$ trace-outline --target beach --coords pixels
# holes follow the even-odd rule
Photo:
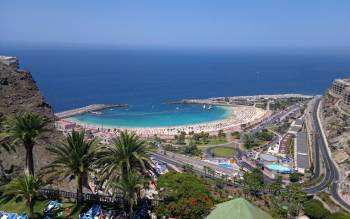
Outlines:
[[[107,139],[112,138],[122,130],[127,130],[135,133],[144,138],[156,136],[163,138],[168,138],[183,132],[189,133],[192,132],[196,133],[205,132],[209,133],[211,135],[216,135],[220,129],[226,132],[240,131],[242,125],[246,125],[248,126],[256,124],[260,122],[271,115],[271,111],[263,110],[263,109],[250,106],[235,106],[230,108],[230,114],[226,118],[211,122],[180,126],[158,127],[147,128],[143,127],[128,128],[115,126],[101,126],[103,125],[85,123],[72,118],[66,118],[58,121],[56,127],[60,126],[59,130],[67,132],[73,128],[78,129],[76,128],[84,129],[92,133],[96,137]],[[62,124],[66,125],[66,129],[63,125]]]

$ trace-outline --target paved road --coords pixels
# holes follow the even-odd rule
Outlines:
[[[292,112],[297,110],[301,108],[300,107],[298,103],[297,103],[293,105],[284,110],[273,115],[267,119],[263,121],[258,125],[249,131],[251,133],[249,134],[254,134],[264,129],[266,129],[270,127],[274,124],[280,121],[280,119],[284,117]]]
[[[315,194],[324,190],[330,187],[330,192],[333,198],[344,208],[350,211],[350,205],[345,202],[339,195],[337,189],[338,191],[339,172],[335,166],[327,148],[327,144],[326,144],[321,132],[321,126],[317,116],[317,110],[320,104],[320,98],[318,98],[313,109],[312,116],[313,123],[315,131],[315,136],[316,140],[315,145],[315,150],[319,152],[322,156],[322,160],[324,161],[325,167],[325,172],[324,176],[322,180],[319,184],[314,186],[310,188],[305,189],[304,191],[311,194]],[[320,164],[321,160],[319,154],[318,157],[316,155],[316,162],[315,175],[320,175]]]

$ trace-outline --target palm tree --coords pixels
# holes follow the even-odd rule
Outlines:
[[[140,192],[143,187],[144,189],[144,181],[140,174],[136,172],[130,172],[125,178],[121,178],[120,181],[113,182],[111,186],[112,187],[114,196],[120,192],[122,192],[124,200],[126,200],[129,206],[129,215],[133,215],[133,208],[137,201],[137,199],[140,195]]]
[[[45,127],[49,121],[45,118],[33,113],[19,113],[14,116],[10,116],[5,118],[5,119],[2,123],[0,140],[2,144],[11,145],[15,145],[19,143],[22,143],[26,151],[26,169],[30,175],[34,175],[33,149],[36,142],[36,138],[38,137],[41,132],[47,131]]]
[[[34,205],[37,198],[39,194],[38,193],[40,188],[46,184],[39,178],[35,176],[29,174],[25,174],[23,175],[13,179],[10,183],[4,186],[4,191],[3,196],[8,197],[16,196],[14,197],[17,198],[22,198],[26,200],[26,203],[30,210],[30,218],[33,218],[34,210]]]
[[[69,176],[73,176],[77,178],[77,201],[81,201],[82,197],[83,189],[83,179],[89,172],[93,172],[93,162],[96,157],[96,153],[97,139],[87,140],[85,137],[85,131],[78,132],[73,130],[73,132],[67,136],[65,140],[58,145],[48,147],[47,149],[53,154],[54,158],[53,162],[44,168],[48,172],[53,174],[53,176],[60,176],[61,179],[65,179]]]
[[[112,181],[121,178],[127,178],[128,173],[137,171],[145,174],[149,171],[154,171],[150,158],[149,151],[150,153],[150,148],[146,146],[145,142],[139,139],[139,138],[136,134],[123,131],[115,140],[114,138],[114,143],[110,145],[103,145],[98,153],[96,163],[100,168],[102,181],[109,179],[106,183],[107,190]]]

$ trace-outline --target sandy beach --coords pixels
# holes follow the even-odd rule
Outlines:
[[[113,126],[103,126],[95,124],[84,123],[73,118],[67,118],[62,121],[67,123],[71,123],[75,124],[79,128],[83,128],[87,130],[90,130],[94,133],[101,133],[96,135],[103,138],[103,137],[107,138],[109,135],[113,134],[113,135],[117,134],[122,130],[128,130],[134,132],[142,137],[150,137],[154,136],[163,137],[170,137],[175,135],[183,131],[187,133],[192,132],[196,133],[203,132],[207,132],[214,135],[220,130],[223,130],[227,132],[239,131],[242,124],[251,125],[255,124],[261,121],[271,115],[271,112],[258,108],[250,106],[237,106],[233,107],[230,107],[230,115],[223,119],[211,122],[205,123],[201,123],[190,125],[146,128],[142,127],[129,128]]]

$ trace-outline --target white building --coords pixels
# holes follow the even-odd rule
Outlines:
[[[8,66],[12,65],[16,65],[17,68],[18,64],[18,61],[16,57],[8,56],[0,56],[0,63],[2,63]]]

